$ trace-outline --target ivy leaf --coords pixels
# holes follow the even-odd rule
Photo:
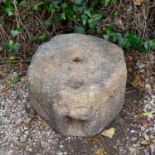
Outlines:
[[[11,81],[12,84],[14,85],[18,83],[19,81],[20,83],[21,78],[17,75],[13,77]]]
[[[17,54],[21,46],[19,43],[15,43],[11,40],[5,40],[2,42],[4,47],[8,52],[13,54]]]
[[[114,4],[116,0],[101,0],[101,4],[106,7],[110,4]]]
[[[140,40],[136,35],[132,34],[128,34],[128,37],[127,35],[128,43],[129,41],[131,45],[134,45],[132,46],[138,49],[141,49],[142,42]]]
[[[14,29],[16,30],[11,30],[11,35],[14,37],[18,36],[21,31],[20,29]]]
[[[5,7],[4,10],[7,14],[8,16],[12,16],[14,14],[14,10],[11,6],[9,7]]]
[[[61,12],[61,19],[66,20],[66,16],[64,11],[62,14]]]
[[[128,38],[125,38],[121,36],[118,38],[118,45],[127,50],[131,47],[130,41],[129,43],[127,39]]]
[[[46,41],[45,40],[49,37],[45,34],[40,34],[42,35],[37,35],[33,37],[33,41],[40,42]]]
[[[40,25],[42,29],[46,29],[46,30],[50,27],[51,23],[49,22],[45,22]]]
[[[110,36],[106,34],[104,36],[103,34],[103,38],[106,40],[109,40]]]
[[[33,5],[33,9],[36,11],[38,11],[40,8],[44,3],[45,2],[39,2]]]
[[[87,22],[88,17],[84,14],[81,16],[82,20],[82,24],[85,26]]]
[[[74,29],[75,33],[85,34],[86,33],[84,27],[76,25],[75,25]]]
[[[21,46],[19,43],[15,43],[13,46],[12,50],[11,51],[17,54]]]
[[[90,28],[93,28],[98,24],[99,20],[103,17],[99,14],[94,14],[94,16],[93,14],[89,20],[88,18],[88,24]]]
[[[82,5],[83,4],[83,0],[75,0],[75,3],[78,5]]]
[[[89,17],[91,17],[91,13],[90,10],[85,10],[84,13],[85,14]]]
[[[155,47],[155,40],[148,40],[144,42],[144,47],[146,50],[150,50],[150,49]]]

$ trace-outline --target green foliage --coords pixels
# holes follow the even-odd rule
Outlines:
[[[18,36],[21,31],[22,30],[18,28],[16,29],[12,29],[11,32],[12,37],[14,37]]]
[[[19,43],[15,43],[11,40],[5,40],[1,43],[3,43],[3,47],[8,51],[10,55],[14,55],[18,54],[18,52],[20,48],[20,44]]]
[[[84,28],[80,26],[75,25],[74,30],[74,32],[82,34],[85,34],[86,32]]]
[[[100,22],[103,17],[102,13],[101,13],[98,8],[99,6],[103,7],[102,6],[99,1],[96,1],[94,0],[91,2],[84,0],[78,0],[67,2],[69,1],[65,0],[62,2],[59,0],[46,0],[42,1],[33,5],[33,9],[36,11],[39,11],[43,9],[47,9],[48,13],[52,14],[53,16],[53,22],[58,23],[65,22],[73,28],[75,32],[79,32],[82,33],[89,29],[91,29],[93,32],[96,27],[96,25]]]
[[[149,50],[155,47],[155,39],[151,40],[146,40],[144,43],[144,48],[147,50]]]
[[[144,52],[149,51],[150,49],[155,47],[155,39],[146,39],[143,41],[134,34],[130,33],[120,34],[122,33],[114,32],[112,28],[113,27],[108,27],[105,31],[105,33],[103,37],[105,39],[113,42],[117,44],[127,51],[131,50],[132,49],[139,50],[137,51]]]
[[[72,1],[64,0],[42,0],[40,1],[35,3],[31,6],[33,10],[37,12],[41,12],[42,10],[46,10],[48,14],[49,14],[53,15],[52,22],[56,23],[61,23],[65,22],[66,23],[71,27],[72,27],[75,32],[78,32],[80,27],[80,33],[85,32],[89,30],[93,32],[97,31],[96,30],[96,25],[101,22],[102,17],[103,19],[103,14],[101,10],[102,8],[115,3],[116,0],[100,0],[102,1],[96,0],[89,1],[87,0],[76,0]],[[15,15],[15,10],[13,2],[13,0],[4,0],[2,8],[0,5],[0,10],[8,16],[12,16]],[[16,0],[17,5],[18,9],[22,7],[24,8],[28,2],[27,0]],[[46,30],[50,25],[51,23],[46,23],[42,25]],[[15,34],[18,33],[16,30]]]
[[[69,31],[79,33],[85,34],[89,33],[92,34],[97,35],[97,27],[104,18],[104,14],[103,11],[106,7],[115,5],[116,1],[117,0],[69,0],[71,1],[65,0],[45,0],[33,1],[33,3],[29,3],[32,1],[24,0],[15,0],[17,9],[20,15],[21,21],[23,16],[20,12],[28,6],[32,12],[37,12],[37,14],[42,14],[43,11],[46,18],[47,17],[45,21],[39,23],[39,29],[41,29],[37,35],[36,31],[32,36],[32,40],[36,43],[40,43],[47,40],[50,33],[46,33],[54,26],[61,25],[69,28]],[[103,38],[107,40],[111,41],[117,44],[127,51],[133,49],[137,50],[141,52],[149,51],[150,49],[155,47],[155,39],[146,39],[142,40],[136,35],[132,33],[123,33],[115,32],[111,27],[107,27],[105,31]],[[19,37],[23,34],[19,35],[22,32],[21,29],[26,30],[22,26],[22,24],[14,25],[11,29],[10,35],[7,39],[9,40],[3,40],[3,44],[4,48],[8,53],[10,55],[16,56],[18,53],[20,48],[20,44],[18,43]],[[5,17],[13,19],[17,22],[18,18],[15,12],[15,5],[13,0],[4,0],[0,6],[0,14],[2,14],[2,17],[0,17],[0,30],[4,29],[4,25],[3,20],[4,22]],[[122,10],[114,10],[114,16],[120,16]],[[66,32],[65,30],[62,32]],[[21,26],[21,28],[18,27]]]
[[[13,5],[14,1],[12,0],[4,0],[3,3],[2,10],[1,7],[0,8],[1,9],[0,12],[1,10],[8,16],[13,16],[14,14],[15,8],[14,7],[14,3]],[[26,6],[27,2],[27,0],[16,0],[17,5],[24,7]]]
[[[3,10],[8,16],[12,16],[14,13],[13,1],[11,0],[5,0],[4,3]]]
[[[46,41],[48,37],[47,36],[46,34],[40,34],[42,35],[37,35],[33,37],[33,41],[37,42],[41,42]]]
[[[44,30],[46,30],[50,27],[51,23],[52,22],[45,22],[41,24],[40,27]]]
[[[116,2],[116,0],[101,0],[102,5],[104,5],[106,7],[111,4],[115,4]]]
[[[21,78],[17,75],[16,75],[12,78],[11,82],[14,86],[15,85],[19,82],[20,82]]]

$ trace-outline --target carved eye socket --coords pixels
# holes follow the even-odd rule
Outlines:
[[[73,60],[73,62],[80,62],[81,60],[81,58],[79,57],[75,57]]]
[[[84,81],[83,80],[71,79],[72,80],[68,80],[68,85],[72,88],[77,89],[81,87],[84,83]]]

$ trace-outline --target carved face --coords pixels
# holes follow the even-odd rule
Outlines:
[[[113,118],[112,110],[117,111],[121,110],[122,103],[119,105],[120,100],[122,100],[124,87],[125,83],[123,81],[120,87],[118,83],[120,76],[125,79],[126,77],[126,67],[121,65],[124,61],[120,48],[114,45],[97,38],[82,35],[82,39],[73,35],[66,38],[61,39],[57,37],[39,48],[38,51],[34,57],[31,65],[29,69],[29,77],[30,87],[32,94],[33,105],[37,111],[57,129],[57,130],[65,135],[75,135],[88,136],[93,135],[102,130],[107,123],[106,119],[112,120]],[[116,106],[113,106],[113,101],[115,97]],[[114,92],[116,96],[113,97]],[[108,109],[109,105],[112,107]]]

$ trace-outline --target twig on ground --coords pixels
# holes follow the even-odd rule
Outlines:
[[[20,17],[19,12],[17,5],[17,1],[15,0],[13,2],[15,10],[16,21],[17,23],[17,27],[20,27],[20,25],[24,28],[27,34],[29,39],[31,39],[29,32],[22,22]],[[22,35],[20,36],[24,39]]]

